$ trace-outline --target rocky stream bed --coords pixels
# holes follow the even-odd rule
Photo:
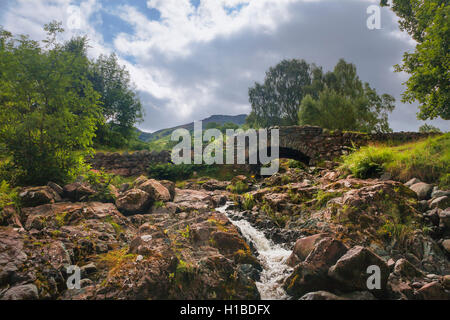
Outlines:
[[[134,182],[110,189],[116,199],[113,204],[95,201],[96,190],[83,180],[63,187],[50,183],[46,186],[23,189],[20,194],[23,206],[20,211],[11,206],[2,209],[0,223],[0,299],[72,299],[83,300],[106,299],[291,299],[317,300],[340,299],[450,299],[450,192],[416,180],[405,183],[383,179],[363,180],[342,176],[332,168],[291,169],[266,179],[255,179],[239,176],[228,182],[197,179],[187,181],[178,188],[171,181],[160,181],[139,177]],[[67,289],[67,266],[80,266],[81,278],[80,289]],[[381,288],[372,290],[367,287],[368,267],[374,265],[379,267]],[[236,185],[245,186],[248,192],[239,194],[233,193]]]

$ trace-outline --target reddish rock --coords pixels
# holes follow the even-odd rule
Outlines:
[[[11,288],[8,290],[6,292],[1,299],[2,300],[37,300],[39,297],[37,287],[33,284],[28,284],[26,285],[22,285]]]
[[[405,259],[400,259],[395,263],[394,272],[395,274],[403,278],[409,279],[412,280],[412,279],[425,276],[423,272],[419,270],[413,265],[408,261]]]
[[[237,234],[219,231],[212,233],[212,239],[215,247],[218,248],[221,253],[226,254],[231,254],[241,249],[246,249],[245,243]]]
[[[316,247],[307,257],[305,261],[297,265],[291,276],[287,278],[284,284],[284,287],[288,294],[295,298],[299,298],[309,292],[324,290],[326,291],[333,290],[334,286],[333,280],[328,277],[328,269],[347,251],[347,247],[340,241],[329,238],[325,238],[318,242]]]
[[[287,264],[292,267],[305,260],[308,255],[313,251],[317,243],[325,237],[326,237],[326,234],[317,234],[315,235],[299,239],[295,244],[293,251],[291,255],[287,260]]]
[[[154,200],[159,201],[167,202],[171,200],[171,196],[168,189],[162,185],[162,184],[157,181],[153,179],[150,179],[140,184],[137,188],[146,192],[151,196],[154,197]]]
[[[19,195],[21,203],[24,207],[32,207],[56,202],[57,201],[61,201],[61,198],[58,193],[48,186],[42,186],[40,187],[25,188],[21,191]]]
[[[116,205],[119,210],[126,215],[131,215],[143,213],[146,213],[150,207],[152,203],[152,199],[148,193],[142,190],[138,189],[131,189],[119,197],[116,201]]]
[[[91,186],[86,183],[80,182],[74,182],[76,183],[69,184],[65,186],[64,187],[64,195],[72,201],[74,202],[81,201],[87,201],[89,197],[89,196],[96,194],[96,192]]]
[[[425,285],[417,291],[425,300],[446,300],[450,299],[450,295],[443,287],[439,282],[435,281]]]
[[[339,259],[329,270],[328,275],[342,285],[342,288],[350,291],[364,291],[368,289],[367,284],[367,280],[370,275],[367,271],[369,266],[377,266],[380,268],[381,276],[380,282],[382,290],[386,289],[386,285],[389,274],[389,268],[384,260],[367,248],[360,246],[355,246]]]
[[[175,183],[171,182],[173,181],[165,180],[163,180],[159,181],[161,185],[162,185],[169,191],[170,197],[170,201],[173,201],[176,192],[175,191]]]
[[[346,299],[338,296],[332,293],[325,291],[317,291],[315,292],[311,292],[306,294],[299,299],[300,300],[317,300],[321,301],[326,300],[348,300]]]

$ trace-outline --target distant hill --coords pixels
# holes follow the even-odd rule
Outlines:
[[[190,131],[194,130],[194,122],[170,128],[159,130],[153,133],[144,132],[137,129],[139,134],[139,139],[145,142],[150,142],[158,140],[166,137],[171,135],[174,130],[179,129],[186,129]],[[244,124],[247,117],[246,113],[239,115],[234,116],[224,115],[213,115],[203,120],[202,121],[204,126],[209,123],[214,122],[219,123],[217,124],[223,125],[226,123],[232,123],[240,126]]]

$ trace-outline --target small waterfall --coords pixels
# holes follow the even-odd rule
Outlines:
[[[264,233],[254,228],[249,222],[244,219],[238,220],[234,220],[230,218],[233,224],[240,229],[241,233],[245,237],[247,241],[252,243],[259,254],[258,258],[263,268],[261,275],[260,281],[256,283],[258,289],[263,300],[284,300],[289,298],[288,296],[282,287],[283,282],[290,274],[292,270],[285,262],[292,252],[285,249],[278,245],[274,244],[271,240],[267,239]],[[229,213],[239,216],[239,212],[227,210],[230,204],[228,204],[216,210],[229,216]]]

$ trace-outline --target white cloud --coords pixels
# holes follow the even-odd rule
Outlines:
[[[366,27],[366,8],[378,0],[202,0],[196,9],[189,0],[147,0],[147,10],[140,11],[133,1],[120,6],[109,0],[82,0],[76,2],[80,10],[81,30],[67,30],[65,40],[74,35],[87,34],[92,48],[90,54],[95,57],[102,53],[118,52],[121,64],[126,65],[140,93],[147,112],[146,121],[140,126],[144,129],[154,130],[202,118],[217,113],[236,114],[250,111],[247,90],[256,81],[262,81],[266,70],[284,58],[302,58],[331,69],[340,57],[356,64],[362,79],[371,83],[381,93],[391,93],[399,99],[404,87],[400,84],[406,80],[406,75],[393,73],[392,65],[400,63],[403,52],[414,48],[414,43],[408,35],[398,30],[396,16],[386,8],[382,10],[382,30],[369,31]],[[67,23],[69,19],[68,7],[76,3],[69,0],[8,0],[8,5],[0,15],[0,25],[15,33],[28,34],[35,39],[44,39],[42,25],[54,19]],[[416,108],[400,104],[390,121],[396,130],[417,129],[418,123],[415,119]],[[106,42],[101,14],[106,12],[115,16],[131,26],[132,32],[115,34],[111,43]],[[161,20],[152,20],[149,16],[150,10],[159,10]]]

